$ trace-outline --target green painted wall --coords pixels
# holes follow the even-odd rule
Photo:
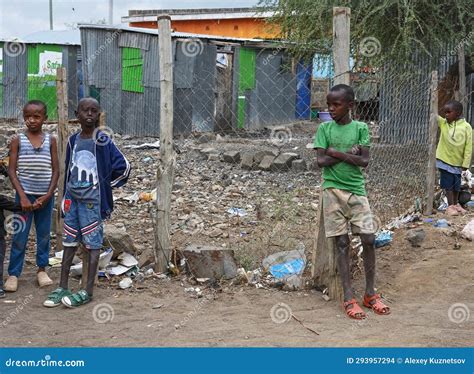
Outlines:
[[[49,119],[57,119],[56,85],[56,75],[48,74],[40,76],[40,55],[45,52],[58,52],[62,53],[63,47],[56,45],[49,45],[39,44],[37,45],[28,45],[27,50],[28,85],[27,94],[27,100],[35,99],[44,101],[48,108],[48,115]]]
[[[2,54],[0,54],[1,58],[0,56],[0,114],[3,113],[3,59],[3,43],[0,43],[0,49],[2,49]]]
[[[140,93],[144,93],[144,88],[142,84],[143,70],[143,59],[140,48],[131,48],[123,47],[122,50],[122,90],[127,91]]]
[[[245,128],[245,121],[246,105],[245,94],[247,90],[251,90],[255,88],[256,57],[256,53],[254,49],[241,48],[239,55],[239,63],[240,69],[239,73],[238,98],[238,106],[237,110],[238,118],[237,124],[238,128]]]

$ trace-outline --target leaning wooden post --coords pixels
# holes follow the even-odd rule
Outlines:
[[[431,74],[430,95],[430,113],[429,136],[429,142],[428,169],[426,185],[427,197],[425,211],[425,215],[429,215],[432,214],[433,208],[435,184],[436,172],[436,145],[438,126],[438,92],[437,88],[438,84],[438,72],[433,70]]]
[[[67,75],[66,69],[67,68],[61,67],[57,69],[56,86],[58,122],[57,129],[58,138],[57,144],[58,148],[59,168],[58,195],[56,202],[55,229],[57,243],[56,244],[58,251],[63,250],[62,239],[63,220],[61,213],[61,203],[64,193],[65,163],[66,147],[68,134],[67,130],[68,112]]]
[[[350,16],[351,12],[349,7],[333,7],[333,50],[334,72],[334,84],[350,84],[349,62],[350,58]]]
[[[159,60],[160,82],[160,157],[157,172],[157,187],[156,210],[154,230],[155,244],[154,243],[155,266],[155,270],[159,272],[165,272],[168,267],[171,252],[170,233],[170,216],[171,194],[174,176],[174,171],[176,160],[173,147],[173,78],[171,28],[171,18],[167,15],[157,17],[159,40]]]

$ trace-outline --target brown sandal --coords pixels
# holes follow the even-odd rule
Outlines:
[[[372,295],[374,296],[370,296],[366,295],[364,295],[363,304],[364,306],[373,310],[376,314],[383,315],[387,315],[391,313],[390,308],[384,304],[381,300],[381,296],[378,294]]]
[[[356,299],[352,299],[343,303],[343,307],[347,316],[353,319],[359,320],[363,320],[367,317],[365,312],[363,311],[357,303]],[[352,306],[352,308],[348,307]]]

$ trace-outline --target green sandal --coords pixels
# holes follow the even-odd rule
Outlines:
[[[71,295],[65,296],[61,299],[62,304],[65,306],[69,308],[75,308],[80,306],[86,304],[92,300],[92,299],[89,295],[86,290],[81,290]]]
[[[52,292],[47,296],[47,300],[44,301],[43,306],[48,307],[56,307],[60,305],[61,303],[62,298],[71,295],[71,291],[67,289],[62,288],[58,288]]]

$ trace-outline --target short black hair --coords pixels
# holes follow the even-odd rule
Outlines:
[[[101,108],[100,104],[98,100],[92,97],[84,97],[80,99],[78,103],[77,109],[79,109],[80,105],[85,102],[87,101],[91,101],[95,102],[95,103],[100,110]]]
[[[44,114],[47,115],[47,104],[40,100],[30,100],[24,105],[23,110],[25,110],[27,106],[32,105],[42,106],[44,111]]]
[[[450,100],[444,105],[448,105],[452,107],[458,114],[462,114],[463,112],[463,107],[462,103],[456,100]]]
[[[344,96],[346,100],[346,101],[350,102],[355,100],[355,96],[354,91],[351,87],[345,84],[337,84],[330,89],[330,92],[335,92],[342,91],[344,92]]]

